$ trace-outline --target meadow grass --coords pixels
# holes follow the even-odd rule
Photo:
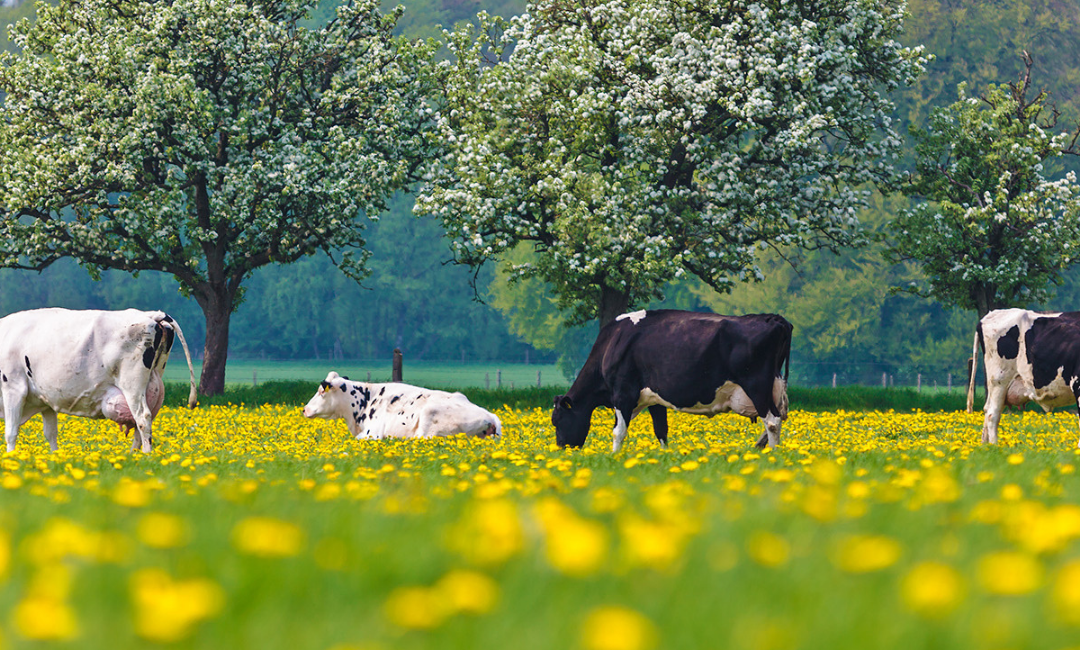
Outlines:
[[[762,427],[734,414],[712,418],[672,414],[670,447],[658,447],[646,417],[634,421],[624,451],[610,454],[612,414],[598,410],[588,444],[578,451],[555,448],[547,408],[498,409],[505,427],[502,439],[352,440],[341,421],[305,420],[294,406],[203,406],[193,411],[167,406],[155,421],[155,452],[134,454],[113,423],[61,417],[61,451],[48,454],[37,418],[25,426],[17,452],[0,458],[0,640],[6,648],[62,647],[309,648],[321,650],[503,647],[631,650],[718,647],[751,650],[801,648],[1071,648],[1080,633],[1080,521],[1075,415],[1005,414],[999,446],[978,445],[981,414],[793,411],[775,451],[751,447]]]

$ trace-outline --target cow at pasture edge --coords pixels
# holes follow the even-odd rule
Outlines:
[[[655,435],[663,446],[667,440],[667,409],[710,416],[733,411],[754,421],[761,416],[766,429],[756,446],[774,446],[779,443],[781,424],[788,412],[787,381],[793,325],[776,314],[732,316],[671,310],[643,310],[621,315],[601,330],[583,367],[567,393],[556,397],[552,417],[558,446],[583,446],[590,428],[592,412],[599,406],[615,409],[613,452],[619,451],[631,419],[645,408],[652,417]]]

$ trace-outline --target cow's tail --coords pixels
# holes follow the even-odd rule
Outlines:
[[[189,381],[190,387],[188,403],[188,408],[194,409],[197,403],[197,393],[196,384],[191,355],[186,340],[178,323],[175,319],[170,318],[171,322],[169,324],[175,331],[181,343],[186,359],[189,370]]]
[[[971,368],[967,394],[966,413],[972,413],[974,405],[974,396],[976,377],[978,365],[978,353],[981,330],[981,321],[975,330],[971,360]]]

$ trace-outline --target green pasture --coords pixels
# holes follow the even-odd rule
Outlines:
[[[502,414],[508,428],[501,440],[354,441],[339,432],[271,411],[206,409],[196,414],[169,410],[161,417],[159,447],[152,455],[129,454],[108,442],[116,433],[107,426],[86,450],[65,446],[57,457],[31,445],[32,455],[5,457],[0,498],[0,633],[4,648],[156,648],[294,650],[467,650],[513,646],[522,650],[637,650],[721,648],[736,650],[1005,650],[1068,650],[1080,636],[1080,586],[1066,581],[1080,570],[1080,514],[1069,508],[1080,495],[1071,419],[1007,415],[1001,447],[974,444],[977,416],[809,415],[790,423],[789,439],[772,453],[756,452],[744,419],[733,416],[676,419],[669,450],[656,448],[646,426],[633,428],[626,452],[613,456],[599,431],[582,451],[549,447],[548,412]],[[149,567],[177,581],[210,580],[219,591],[218,608],[162,641],[140,635],[134,578]],[[24,638],[26,603],[36,591],[60,591],[78,625],[73,637],[51,641]],[[246,552],[238,541],[239,523],[254,517],[288,523],[299,541],[262,540],[270,554]],[[477,576],[493,592],[457,594],[465,605],[450,607],[435,586],[458,570]],[[184,521],[183,537],[161,547],[148,543],[162,536],[142,529],[150,514]],[[631,612],[623,627],[602,627],[596,640],[597,611]],[[162,592],[170,608],[187,607],[178,593]]]

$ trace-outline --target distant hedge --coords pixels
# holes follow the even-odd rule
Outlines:
[[[835,388],[807,388],[795,386],[789,389],[789,399],[792,409],[815,411],[849,410],[854,411],[880,410],[913,411],[919,409],[926,411],[957,411],[966,408],[966,394],[958,389],[951,392],[927,390],[920,392],[912,388],[889,388],[854,386]],[[248,405],[271,404],[290,404],[302,407],[316,391],[317,384],[309,381],[269,381],[256,386],[239,385],[227,386],[225,394],[212,397],[200,396],[200,405],[240,404]],[[512,389],[507,388],[486,390],[481,388],[466,388],[461,390],[475,403],[489,409],[499,408],[505,405],[515,408],[550,408],[554,397],[561,389],[532,387]],[[166,404],[179,407],[186,403],[187,385],[169,382],[166,386]],[[981,408],[983,399],[981,388],[976,400],[976,407]]]

